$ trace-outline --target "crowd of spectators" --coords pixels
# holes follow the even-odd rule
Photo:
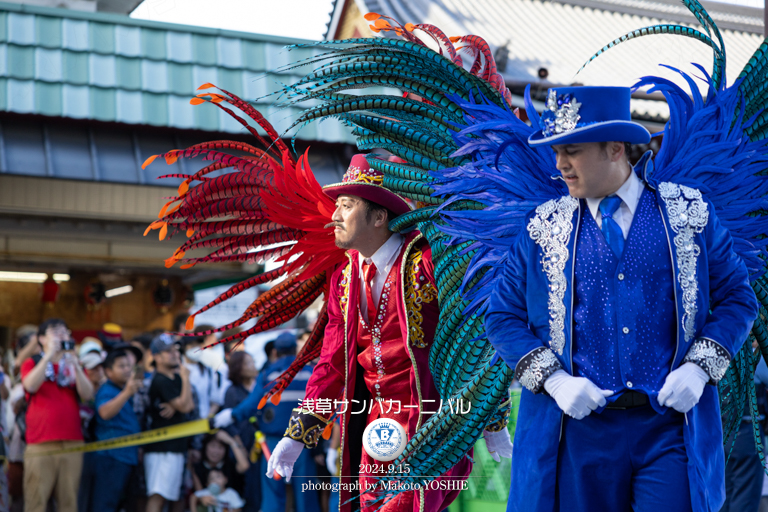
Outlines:
[[[2,423],[4,443],[0,443],[8,463],[0,476],[0,512],[118,512],[220,512],[290,510],[327,510],[327,499],[305,506],[306,496],[281,496],[279,503],[264,502],[275,494],[273,489],[262,493],[265,483],[262,444],[256,441],[258,431],[267,425],[269,441],[280,433],[269,425],[275,418],[270,410],[266,421],[258,410],[252,416],[240,418],[227,428],[208,433],[95,451],[88,444],[210,418],[219,411],[235,408],[268,385],[267,377],[284,368],[287,356],[296,356],[296,338],[287,332],[265,347],[266,364],[258,370],[253,355],[243,350],[242,344],[226,346],[225,363],[214,367],[204,363],[203,347],[216,341],[216,335],[179,337],[162,332],[144,333],[126,341],[116,325],[103,329],[104,336],[84,338],[76,344],[65,321],[53,318],[37,326],[25,326],[17,330],[13,356],[0,369],[0,399],[6,411]],[[320,478],[329,478],[322,449],[316,455]],[[211,326],[197,326],[197,332],[213,330]],[[267,482],[270,487],[285,486],[285,482]],[[318,468],[306,468],[308,476]]]

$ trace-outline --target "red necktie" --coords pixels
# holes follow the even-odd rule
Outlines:
[[[374,262],[368,263],[364,261],[362,267],[365,284],[365,289],[367,305],[368,317],[369,323],[372,323],[376,315],[376,306],[373,299],[372,290],[372,282],[377,270]]]

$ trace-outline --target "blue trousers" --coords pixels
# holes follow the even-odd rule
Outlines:
[[[78,507],[78,512],[90,512],[94,510],[92,506],[92,497],[94,490],[94,483],[96,476],[95,458],[96,452],[88,452],[83,454],[83,463],[77,501]]]
[[[250,465],[244,476],[244,489],[243,498],[245,501],[245,505],[243,508],[243,512],[259,512],[262,498],[261,495],[261,466],[259,462]]]
[[[286,485],[292,485],[296,512],[320,512],[319,498],[318,493],[314,489],[302,490],[302,484],[312,482],[317,483],[315,463],[311,456],[311,450],[303,449],[293,468],[293,475],[290,482],[286,484],[284,477],[279,480],[271,479],[266,476],[267,466],[266,456],[260,458],[262,491],[261,511],[285,511],[286,497]],[[266,440],[271,452],[282,437],[272,436],[266,436]]]
[[[100,453],[94,453],[93,462],[95,474],[94,485],[92,490],[90,511],[95,512],[117,512],[133,470],[135,466],[118,461],[113,458]]]
[[[684,416],[671,409],[662,415],[656,413],[650,405],[626,410],[606,409],[600,414],[592,413],[581,421],[565,416],[558,457],[556,501],[556,510],[572,512],[687,512],[692,511],[683,434]]]
[[[725,469],[725,478],[726,500],[719,512],[757,512],[760,504],[764,471],[757,452],[753,436],[752,422],[743,422],[737,432],[735,442]],[[730,450],[730,443],[725,448]],[[761,434],[764,429],[760,428]]]

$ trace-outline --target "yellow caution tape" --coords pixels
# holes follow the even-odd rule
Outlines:
[[[27,454],[27,456],[56,455],[68,453],[100,451],[142,445],[192,436],[211,432],[210,424],[208,419],[201,419],[168,427],[155,429],[139,433],[85,444],[69,448]]]

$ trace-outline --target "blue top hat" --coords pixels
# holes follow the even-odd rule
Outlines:
[[[631,120],[630,99],[630,89],[625,87],[608,87],[585,86],[581,87],[566,87],[549,89],[545,108],[540,121],[542,128],[531,135],[528,140],[530,146],[572,144],[593,142],[614,141],[636,143],[649,143],[651,136],[647,129],[640,124]]]

